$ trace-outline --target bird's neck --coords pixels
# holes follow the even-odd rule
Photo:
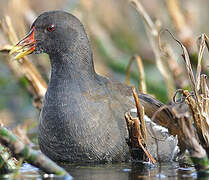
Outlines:
[[[51,70],[51,77],[49,85],[55,87],[55,86],[59,87],[70,86],[74,85],[83,86],[87,88],[94,82],[97,75],[94,69],[92,54],[90,47],[85,47],[82,43],[79,47],[79,45],[73,49],[74,48],[69,48],[69,50],[68,51],[56,54],[50,54]]]

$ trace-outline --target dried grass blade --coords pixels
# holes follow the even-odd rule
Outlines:
[[[174,25],[177,32],[178,36],[180,39],[186,46],[192,54],[196,52],[195,41],[195,39],[193,35],[192,29],[187,22],[185,18],[185,16],[181,10],[180,5],[180,4],[179,0],[166,0],[165,3],[166,1],[167,8],[172,20],[173,24]]]
[[[205,34],[204,33],[205,41],[206,45],[209,52],[209,39],[207,35]]]
[[[192,68],[190,61],[189,55],[187,50],[185,46],[179,41],[177,39],[177,42],[181,45],[183,52],[183,57],[185,61],[188,74],[190,78],[192,86],[192,89],[196,92],[197,92],[195,86],[195,80]]]
[[[128,65],[126,69],[126,85],[130,86],[130,74],[131,66],[135,58],[133,57],[135,56],[132,56],[129,61]]]
[[[205,37],[203,33],[199,39],[199,41],[198,48],[199,46],[198,55],[198,62],[197,66],[196,81],[196,88],[198,92],[200,89],[200,79],[201,69],[201,65],[203,53],[205,49],[206,45],[205,41]]]
[[[136,55],[135,58],[137,62],[139,73],[139,88],[140,92],[146,94],[147,92],[146,84],[145,79],[145,75],[143,63],[142,62],[142,58],[141,60],[140,56]]]
[[[203,117],[202,128],[202,132],[204,137],[207,142],[207,143],[209,147],[209,100],[208,96],[209,92],[206,80],[207,80],[207,76],[203,74],[202,76],[201,74],[201,83],[202,99],[202,109],[201,113]]]
[[[140,14],[144,21],[144,22],[153,36],[157,36],[158,34],[158,32],[155,26],[155,25],[150,17],[144,8],[138,0],[129,0],[134,6]]]
[[[183,53],[182,57],[183,57],[184,60],[186,65],[186,69],[191,82],[192,88],[193,92],[194,90],[195,95],[195,99],[198,106],[200,109],[199,105],[200,107],[200,102],[199,97],[200,99],[197,88],[196,87],[196,83],[194,75],[192,68],[191,63],[188,52],[185,46],[178,40],[173,36],[173,34],[168,31],[168,32],[177,43],[181,46]]]
[[[202,85],[200,85],[203,98],[202,96],[202,111],[209,115],[209,101],[208,97],[209,91],[207,84],[207,76],[204,74],[202,74],[200,78],[200,84]]]
[[[178,59],[175,54],[171,47],[171,46],[167,45],[169,44],[162,43],[161,39],[161,35],[165,32],[170,30],[167,29],[162,29],[159,33],[158,40],[159,48],[162,53],[165,57],[167,59],[168,63],[167,63],[169,67],[175,82],[176,87],[179,88],[183,89],[189,85],[188,79],[184,76],[186,75],[185,69],[184,69],[178,64],[177,59]]]
[[[128,65],[126,69],[126,84],[129,85],[130,85],[130,73],[131,65],[133,64],[134,60],[137,62],[138,69],[139,75],[139,88],[140,92],[146,94],[147,92],[146,87],[145,76],[143,64],[141,59],[140,56],[136,55],[134,57],[133,55],[129,61]]]
[[[193,118],[197,131],[197,133],[201,143],[204,144],[205,144],[205,140],[204,136],[202,132],[202,126],[203,118],[205,118],[201,115],[200,108],[199,110],[198,105],[194,99],[191,95],[187,90],[184,90],[183,93],[186,98],[186,101],[185,101],[188,105],[189,106],[192,113]]]

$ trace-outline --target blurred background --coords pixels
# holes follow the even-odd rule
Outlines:
[[[34,1],[28,0],[0,0],[0,15],[1,23],[3,23],[5,16],[9,16],[19,40],[25,36],[29,30],[33,21],[40,13],[50,10],[61,9],[70,12],[79,18],[84,25],[90,40],[93,52],[96,71],[100,74],[125,83],[125,75],[126,69],[130,60],[133,55],[138,54],[141,58],[144,66],[147,89],[147,93],[154,95],[156,98],[165,103],[169,102],[169,86],[166,85],[166,74],[162,75],[161,71],[156,64],[156,57],[147,29],[144,24],[143,20],[129,0],[56,0],[48,1],[38,0]],[[196,65],[195,57],[197,56],[197,52],[196,39],[203,33],[209,34],[208,22],[209,18],[209,2],[206,0],[178,0],[140,0],[141,4],[147,12],[157,29],[169,29],[177,39],[180,39],[187,47],[193,60],[193,65]],[[14,127],[19,124],[23,124],[30,127],[37,124],[38,120],[39,112],[33,105],[33,98],[32,94],[28,93],[27,82],[24,78],[17,78],[12,71],[9,65],[10,58],[8,57],[8,53],[0,53],[0,119],[5,125]],[[162,34],[163,42],[169,45],[172,52],[173,61],[168,61],[168,66],[174,66],[176,71],[180,70],[184,72],[184,67],[181,55],[182,51],[175,41],[167,34]],[[44,79],[48,82],[50,73],[50,66],[48,56],[44,54],[39,55],[30,55],[29,59],[37,68]],[[131,68],[131,84],[137,86],[139,78],[137,67],[135,61]],[[5,33],[0,28],[0,47],[7,45],[9,41]],[[181,81],[174,82],[174,89],[188,86],[184,79],[184,86]],[[208,61],[208,56],[205,52],[204,63],[205,71],[207,74]],[[177,64],[175,67],[174,59]],[[170,3],[175,2],[175,4]]]

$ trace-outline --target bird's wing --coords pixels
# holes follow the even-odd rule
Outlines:
[[[145,113],[148,117],[152,118],[155,113],[156,113],[156,115],[154,121],[156,123],[165,127],[169,127],[169,124],[173,118],[172,112],[167,108],[162,108],[167,106],[153,97],[147,94],[138,93],[138,95],[140,102],[144,107]],[[130,87],[124,84],[110,80],[105,78],[106,83],[109,88],[114,91],[115,96],[116,96],[122,100],[120,101],[129,101],[128,104],[130,104],[130,100],[132,105],[135,104],[132,91]],[[157,113],[155,112],[160,111]]]

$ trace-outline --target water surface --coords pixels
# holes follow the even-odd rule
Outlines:
[[[145,180],[160,179],[167,180],[165,179],[174,180],[181,179],[185,180],[202,179],[209,179],[208,177],[197,177],[193,167],[183,168],[179,167],[178,163],[174,163],[168,162],[169,163],[164,163],[160,166],[158,165],[154,166],[150,164],[135,163],[109,164],[77,164],[65,165],[64,168],[72,175],[74,179],[83,180],[110,180],[114,179],[125,180],[130,180],[134,179]],[[39,179],[37,180],[46,179],[65,179],[63,178],[45,174],[32,166],[28,165],[29,164],[24,164],[20,170],[18,175],[16,179],[26,180],[27,179]],[[1,178],[4,177],[5,179],[11,177],[11,173],[10,175],[2,175]]]

